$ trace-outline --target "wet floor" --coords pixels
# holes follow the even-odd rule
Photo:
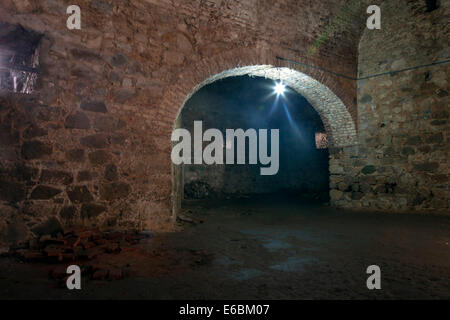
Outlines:
[[[8,259],[0,259],[0,294],[2,298],[56,298],[117,299],[123,298],[144,299],[427,299],[450,299],[450,218],[446,216],[372,213],[331,209],[317,204],[309,204],[277,197],[269,197],[223,201],[192,202],[185,204],[183,230],[157,236],[140,245],[140,254],[125,254],[116,258],[115,263],[128,265],[131,271],[128,277],[119,281],[96,281],[84,279],[82,291],[74,292],[58,287],[47,276],[43,267],[21,264]],[[381,290],[368,290],[366,282],[369,275],[365,272],[370,264],[381,267]]]

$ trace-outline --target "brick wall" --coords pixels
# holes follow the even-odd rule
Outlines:
[[[2,135],[0,184],[2,188],[0,230],[4,241],[11,242],[23,239],[40,230],[52,231],[56,225],[70,226],[79,224],[89,226],[162,229],[171,225],[172,179],[169,137],[177,115],[185,100],[195,87],[213,75],[238,66],[270,64],[295,69],[295,65],[276,60],[277,55],[352,75],[357,73],[357,46],[362,24],[355,22],[364,17],[364,11],[339,26],[313,54],[308,55],[306,51],[347,1],[308,1],[286,0],[276,2],[251,0],[242,1],[88,0],[76,1],[82,11],[82,30],[67,30],[66,25],[66,7],[73,2],[50,0],[2,0],[0,22],[20,25],[43,35],[40,45],[40,72],[36,93],[28,96],[2,93],[0,115]],[[303,68],[302,72],[324,84],[342,101],[353,120],[357,119],[355,95],[357,83],[321,72]]]

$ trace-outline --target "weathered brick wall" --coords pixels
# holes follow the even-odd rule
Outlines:
[[[51,232],[60,223],[67,226],[76,224],[119,227],[162,228],[171,222],[171,194],[172,188],[169,138],[177,113],[186,97],[194,87],[212,75],[239,66],[269,64],[296,68],[276,59],[277,55],[355,75],[357,68],[357,48],[359,28],[350,22],[339,25],[314,54],[306,56],[307,50],[345,1],[299,1],[295,0],[271,1],[247,0],[243,1],[83,0],[76,1],[82,11],[82,30],[67,30],[65,9],[73,2],[54,0],[1,0],[0,21],[12,24],[20,23],[26,28],[43,34],[40,50],[40,76],[37,91],[32,96],[2,95],[1,119],[1,206],[0,233],[4,241],[11,242],[26,238],[30,233]],[[355,121],[357,117],[354,82],[317,71],[301,70],[326,85],[343,101]],[[45,228],[35,228],[44,224]]]
[[[358,82],[358,118],[360,147],[351,149],[335,155],[331,165],[332,172],[331,181],[333,203],[339,206],[364,207],[383,209],[449,211],[450,198],[449,169],[449,87],[448,76],[450,69],[449,63],[436,66],[387,75]],[[448,41],[450,35],[448,21],[450,10],[450,1],[441,1],[441,8],[431,12],[425,11],[425,1],[387,1],[382,8],[382,30],[366,30],[360,42],[359,77],[445,60],[450,57]]]

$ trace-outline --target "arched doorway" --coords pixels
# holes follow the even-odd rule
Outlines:
[[[174,128],[180,127],[180,114],[189,99],[199,90],[203,87],[214,82],[225,78],[242,76],[259,77],[276,81],[281,81],[287,86],[293,89],[305,98],[317,112],[321,119],[327,136],[329,148],[340,148],[357,144],[357,140],[356,127],[350,114],[341,100],[326,86],[318,81],[307,75],[298,71],[287,68],[279,68],[268,65],[258,65],[231,69],[217,74],[208,78],[196,86],[187,96],[181,108],[179,109],[175,123]],[[175,218],[180,209],[184,186],[182,166],[172,165],[172,213]]]

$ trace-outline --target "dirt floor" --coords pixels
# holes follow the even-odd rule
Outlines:
[[[23,263],[12,257],[0,258],[0,298],[5,299],[399,299],[450,299],[450,217],[444,216],[409,214],[393,214],[358,212],[333,209],[315,204],[307,204],[269,195],[263,198],[220,201],[189,202],[185,205],[179,232],[157,234],[118,254],[107,254],[99,256],[89,264],[115,266],[124,270],[124,279],[115,281],[82,279],[82,290],[72,291],[65,288],[63,282],[50,278],[49,273],[56,266],[42,263]],[[366,286],[368,265],[378,265],[381,269],[381,290],[369,291]]]

